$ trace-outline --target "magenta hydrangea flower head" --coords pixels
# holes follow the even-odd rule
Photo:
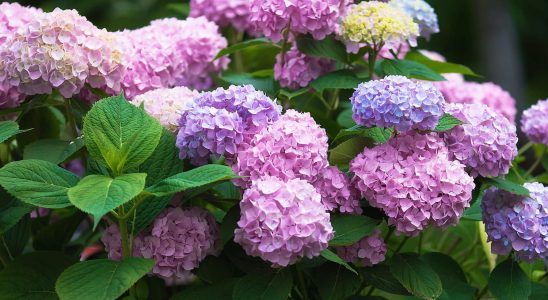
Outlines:
[[[386,78],[362,83],[358,86],[351,99],[353,114],[353,119],[357,124],[369,127],[373,126],[386,127],[393,127],[400,132],[406,132],[413,129],[420,130],[431,130],[435,128],[443,115],[445,102],[441,93],[430,83],[418,81],[413,81],[403,76],[387,76]]]
[[[536,143],[548,145],[548,100],[542,100],[528,109],[524,111],[521,121],[521,127],[522,131],[526,134],[530,141]]]
[[[169,281],[183,281],[193,275],[191,271],[196,268],[207,255],[217,255],[219,247],[219,228],[213,216],[205,210],[200,208],[193,208],[183,209],[178,207],[165,209],[155,220],[149,229],[135,237],[133,244],[133,256],[154,259],[155,263],[151,273]],[[101,239],[110,259],[117,260],[122,260],[120,233],[117,225],[111,225],[105,231]]]
[[[453,103],[446,106],[446,112],[447,112],[465,123],[441,134],[446,143],[450,153],[450,157],[459,161],[465,165],[472,176],[494,177],[507,174],[511,166],[513,159],[518,155],[517,142],[518,140],[515,125],[485,105],[481,104],[465,104]]]
[[[249,20],[251,1],[247,0],[190,0],[190,17],[198,17],[202,16],[222,27],[232,26],[239,31],[246,31],[250,30],[252,26]]]
[[[231,86],[227,89],[219,88],[213,91],[203,93],[195,98],[191,108],[183,112],[179,122],[180,128],[177,138],[177,145],[180,150],[180,159],[189,158],[193,164],[198,165],[206,164],[210,155],[219,156],[224,155],[230,165],[239,147],[249,142],[253,136],[266,126],[280,118],[281,107],[263,93],[254,89],[250,84],[245,86]]]
[[[250,188],[246,190],[240,203],[241,215],[234,236],[234,241],[242,246],[248,255],[258,257],[271,263],[273,267],[285,267],[304,257],[312,258],[320,255],[321,251],[327,248],[329,240],[333,238],[334,233],[330,221],[330,217],[321,202],[321,197],[308,182],[298,179],[291,179],[286,181],[273,177],[265,177],[259,180],[254,181]]]
[[[193,106],[194,98],[199,97],[200,93],[185,87],[176,87],[172,88],[162,88],[149,91],[134,98],[131,102],[137,106],[143,105],[144,110],[160,122],[162,126],[172,132],[177,132],[179,125],[179,120],[183,112]]]
[[[282,0],[252,0],[251,7],[251,22],[256,25],[256,29],[275,42],[281,41],[285,29],[295,33],[310,34],[316,39],[321,40],[328,35],[336,31],[338,25],[337,21],[348,4],[348,0],[294,0],[290,1]]]
[[[491,246],[491,251],[496,254],[503,255],[507,254],[514,250],[516,258],[531,263],[537,258],[546,259],[548,256],[548,188],[539,183],[525,183],[524,187],[528,189],[530,193],[530,197],[521,196],[493,187],[488,189],[485,193],[481,203],[482,211],[482,217]]]
[[[448,151],[443,142],[435,133],[425,134],[410,132],[391,139],[386,143],[375,147],[371,149],[367,148],[350,162],[350,171],[354,174],[353,183],[372,206],[382,209],[388,217],[388,224],[393,225],[398,232],[411,236],[415,236],[429,224],[438,228],[445,228],[457,224],[465,209],[469,205],[474,184],[473,178],[465,172],[465,167],[460,162],[448,160]]]
[[[380,236],[381,232],[379,230],[375,230],[372,234],[363,238],[359,241],[349,246],[337,247],[337,254],[344,260],[351,263],[357,263],[363,266],[372,266],[384,261],[387,249],[385,242]]]
[[[312,184],[321,196],[322,203],[328,211],[338,211],[347,214],[361,214],[362,210],[360,206],[360,198],[359,193],[350,182],[350,178],[336,167],[332,166],[328,166],[322,170],[316,180]]]
[[[248,145],[242,148],[238,153],[236,162],[232,167],[235,173],[242,177],[234,182],[239,186],[246,187],[250,185],[251,181],[259,179],[264,176],[273,176],[283,180],[297,178],[312,182],[316,179],[324,168],[328,166],[327,158],[328,142],[327,134],[308,113],[300,113],[294,110],[288,110],[281,118],[255,135]]]
[[[280,86],[295,89],[308,86],[310,82],[327,73],[334,70],[334,64],[332,60],[308,56],[299,52],[296,47],[292,47],[290,50],[283,54],[281,53],[276,56],[276,63],[274,66],[274,78],[280,82]]]
[[[392,0],[388,3],[395,7],[399,8],[403,10],[412,17],[414,22],[418,24],[419,28],[420,35],[428,39],[429,39],[432,34],[439,32],[438,18],[434,10],[426,1],[422,0]]]

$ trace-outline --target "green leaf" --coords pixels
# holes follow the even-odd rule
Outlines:
[[[211,285],[194,286],[190,286],[186,287],[179,293],[174,296],[171,300],[185,300],[189,299],[198,300],[226,299],[231,299],[234,288],[237,281],[236,279],[231,279]]]
[[[309,56],[315,57],[319,57],[332,59],[339,62],[346,63],[348,58],[347,55],[346,48],[343,43],[337,40],[331,35],[322,40],[318,40],[314,39],[311,35],[299,35],[296,40],[298,48],[300,52]]]
[[[9,195],[3,188],[0,188],[0,236],[18,223],[21,218],[32,211],[35,208],[22,202]]]
[[[386,59],[381,62],[381,68],[384,75],[401,75],[406,77],[424,80],[437,81],[445,81],[446,79],[442,76],[426,66],[420,63],[415,61],[403,60],[390,60]]]
[[[330,261],[340,265],[344,267],[348,270],[357,275],[358,275],[357,271],[353,268],[346,262],[336,254],[330,250],[329,249],[325,249],[320,253],[322,257]]]
[[[410,295],[408,291],[401,284],[392,274],[389,267],[385,264],[380,264],[371,267],[363,268],[359,269],[360,274],[364,277],[365,281],[374,287],[392,294],[401,295]]]
[[[74,187],[68,189],[68,196],[72,204],[81,210],[94,216],[94,228],[98,223],[102,216],[123,204],[128,202],[141,193],[145,186],[146,173],[134,173],[132,174],[126,174],[113,178],[101,175],[90,175],[85,177]]]
[[[504,300],[510,300],[527,299],[531,292],[531,283],[527,276],[520,267],[518,263],[514,261],[510,258],[497,265],[490,275],[488,284],[489,290],[497,299]]]
[[[230,264],[228,260],[222,257],[218,257],[210,255],[200,262],[199,268],[194,272],[198,278],[203,281],[212,284],[219,283],[234,277],[235,275],[234,268]]]
[[[20,133],[25,132],[31,130],[31,129],[24,130],[20,130],[18,124],[14,121],[0,121],[0,143],[2,143],[11,137]]]
[[[40,229],[33,235],[33,245],[35,250],[41,250],[62,251],[68,243],[80,224],[81,224],[85,217],[83,213],[76,211],[74,214],[59,220]]]
[[[228,73],[221,76],[220,79],[225,82],[229,84],[238,85],[244,85],[249,84],[255,87],[256,90],[262,91],[272,96],[277,95],[279,90],[279,86],[277,82],[271,77],[265,77],[253,76],[252,74],[242,73]]]
[[[331,263],[327,263],[316,269],[312,275],[312,280],[316,286],[321,299],[324,300],[337,300],[348,299],[348,297],[357,293],[361,285],[362,280],[360,276],[349,271],[340,265],[336,265]]]
[[[237,178],[230,167],[219,165],[205,165],[186,172],[180,173],[165,179],[158,183],[146,189],[145,191],[156,196],[166,196],[196,188],[206,186]]]
[[[240,279],[235,285],[232,296],[234,300],[284,300],[288,298],[293,284],[292,279],[292,275],[288,269],[275,269],[277,270],[253,272],[248,274]]]
[[[471,206],[464,211],[462,218],[467,220],[476,221],[481,221],[482,219],[481,201],[483,197],[485,191],[489,186],[489,184],[483,183],[478,183],[479,187],[477,185],[473,192]]]
[[[224,56],[229,55],[244,49],[251,47],[258,46],[258,45],[271,44],[270,40],[266,38],[257,38],[255,39],[247,40],[237,44],[235,44],[223,49],[219,52],[215,58],[216,59],[217,59]]]
[[[301,88],[301,89],[294,91],[288,91],[280,88],[279,95],[286,97],[288,100],[292,100],[292,99],[304,94],[305,94],[310,90],[307,88]]]
[[[58,252],[51,252],[45,251],[43,252],[34,252],[20,256],[8,264],[4,269],[0,271],[0,299],[48,300],[56,300],[58,297],[55,291],[55,282],[64,269],[75,263],[74,259]]]
[[[337,135],[333,141],[333,146],[336,146],[344,142],[357,137],[362,137],[370,139],[373,143],[377,144],[381,144],[385,143],[393,136],[394,130],[390,128],[386,129],[378,127],[367,128],[362,126],[357,125],[351,128],[342,130]]]
[[[455,117],[447,113],[445,113],[439,121],[438,125],[435,127],[434,131],[440,132],[447,131],[455,127],[462,124],[465,123]]]
[[[430,267],[428,263],[424,262],[415,254],[396,254],[391,258],[389,263],[391,272],[394,277],[412,294],[423,299],[434,299],[438,297],[442,294],[442,284],[440,279],[434,270]]]
[[[11,257],[17,257],[22,254],[26,247],[31,236],[31,228],[30,215],[26,215],[22,218],[13,226],[3,234],[3,241],[5,245],[9,251]]]
[[[62,163],[78,151],[83,148],[84,144],[83,138],[79,137],[73,141],[66,141],[51,139],[38,140],[26,146],[24,150],[23,157],[25,159],[35,159],[44,160],[56,164]]]
[[[351,245],[362,239],[364,237],[371,234],[379,222],[376,220],[363,215],[337,215],[331,215],[331,222],[335,232],[335,235],[333,239],[329,241],[329,246],[346,246]]]
[[[188,16],[190,12],[190,7],[188,3],[168,3],[166,7],[172,11],[176,13],[180,14],[183,16]]]
[[[316,90],[321,93],[326,89],[355,89],[363,80],[357,77],[352,71],[345,69],[336,71],[323,75],[311,82],[311,86]]]
[[[362,152],[366,147],[371,146],[370,140],[369,139],[358,137],[360,138],[354,138],[344,142],[332,149],[330,152],[329,160],[331,165],[348,166],[349,162],[358,154]]]
[[[485,182],[486,182],[494,186],[503,190],[505,190],[514,194],[524,196],[529,196],[529,191],[524,187],[523,186],[503,178],[497,177],[493,177],[495,178],[485,178]]]
[[[352,109],[350,108],[351,109],[346,109],[341,112],[337,118],[337,122],[341,127],[346,128],[350,128],[356,126],[356,124],[353,119],[352,116]]]
[[[85,144],[89,153],[93,158],[109,167],[116,174],[120,174],[126,169],[136,168],[149,158],[158,144],[162,133],[162,127],[158,121],[151,117],[143,110],[131,104],[125,100],[123,96],[117,96],[104,99],[95,104],[85,117],[83,129],[83,133]]]
[[[142,277],[151,270],[154,265],[154,260],[139,258],[128,258],[121,261],[115,261],[102,259],[80,262],[70,267],[63,272],[56,282],[55,288],[61,300],[65,299],[70,300],[76,299],[83,300],[113,300],[119,297]]]
[[[76,185],[80,178],[68,171],[52,163],[44,161],[32,159],[12,162],[0,169],[0,184],[12,195],[22,201],[36,206],[50,208],[63,208],[71,205],[68,199],[67,193],[68,189]]]
[[[463,271],[456,261],[455,261],[450,257],[444,254],[436,252],[432,252],[421,256],[422,260],[427,262],[430,266],[438,275],[442,283],[443,291],[442,295],[437,299],[446,300],[473,299],[476,289],[470,286],[467,282],[466,277]]]
[[[463,65],[448,62],[444,62],[432,60],[424,55],[418,51],[411,51],[406,55],[405,59],[418,62],[428,67],[434,71],[441,74],[450,73],[456,73],[465,75],[469,75],[478,77],[482,77],[475,73],[469,68]]]
[[[228,242],[232,240],[234,236],[234,232],[237,227],[237,223],[240,218],[240,209],[239,205],[234,205],[227,213],[224,218],[221,224],[220,228],[221,244],[224,245]]]

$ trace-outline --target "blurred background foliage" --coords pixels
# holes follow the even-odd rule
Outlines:
[[[468,65],[475,71],[485,77],[484,81],[492,81],[501,85],[515,97],[521,110],[541,99],[548,98],[548,40],[546,35],[548,31],[548,1],[544,0],[428,0],[438,13],[441,33],[433,36],[430,42],[423,41],[421,47],[442,53],[449,61]],[[76,9],[98,26],[113,31],[127,28],[132,29],[147,25],[150,20],[165,17],[185,18],[188,8],[181,5],[189,0],[42,0],[23,0],[18,2],[27,5],[37,6],[49,11],[56,7]]]

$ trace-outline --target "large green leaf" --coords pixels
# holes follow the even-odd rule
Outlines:
[[[292,276],[289,270],[284,268],[268,271],[252,272],[241,278],[235,285],[232,296],[234,300],[284,300],[288,298],[292,287]]]
[[[171,300],[185,300],[189,299],[196,300],[232,299],[232,295],[237,279],[230,279],[225,281],[217,283],[212,285],[192,286],[185,287],[182,291],[174,296]]]
[[[65,299],[70,300],[76,299],[83,300],[113,300],[119,297],[142,277],[151,270],[154,265],[154,260],[139,258],[128,258],[121,261],[115,261],[102,259],[80,262],[70,267],[63,272],[56,282],[55,288],[61,300]]]
[[[330,250],[328,249],[324,249],[326,250],[321,251],[321,256],[326,259],[337,264],[342,266],[353,273],[357,275],[358,275],[357,271],[353,268],[345,261],[336,254]]]
[[[67,193],[68,189],[76,185],[80,178],[68,171],[52,163],[39,160],[23,160],[9,163],[0,170],[0,184],[12,195],[22,201],[36,206],[50,208],[63,208],[71,205],[68,199]]]
[[[77,229],[84,219],[86,215],[81,212],[77,211],[69,216],[56,221],[53,223],[39,229],[33,236],[33,247],[37,250],[63,251],[66,246]]]
[[[455,73],[480,77],[480,76],[476,74],[469,68],[463,65],[447,62],[432,60],[421,53],[417,51],[411,51],[406,55],[405,59],[420,62],[434,71],[442,74],[447,73]]]
[[[3,241],[5,246],[9,251],[9,255],[15,258],[22,254],[26,247],[31,236],[31,226],[30,215],[25,215],[13,226],[10,229],[3,233]]]
[[[21,130],[19,129],[19,125],[14,121],[0,121],[0,143],[2,143],[11,137],[20,133],[27,131],[31,129],[25,130]]]
[[[509,258],[501,263],[491,272],[488,284],[490,292],[499,300],[510,300],[527,299],[531,292],[531,283],[527,276],[520,267],[518,263]]]
[[[326,89],[356,89],[363,80],[357,77],[351,70],[343,69],[326,74],[312,81],[310,85],[319,92],[322,92]]]
[[[232,240],[234,236],[234,232],[237,227],[237,223],[240,218],[240,209],[239,205],[234,205],[227,213],[223,219],[220,228],[220,236],[222,245],[225,245],[228,241]]]
[[[6,266],[0,273],[0,299],[6,300],[10,299],[14,300],[18,299],[33,300],[56,300],[58,297],[55,291],[55,283],[62,271],[74,263],[75,259],[58,252],[34,252],[20,256]]]
[[[358,154],[362,152],[365,148],[372,145],[369,139],[361,137],[356,137],[358,138],[353,138],[342,143],[334,148],[330,150],[329,160],[332,165],[344,166],[348,166],[349,162]]]
[[[117,96],[104,99],[95,104],[85,117],[83,129],[84,140],[88,151],[93,158],[106,165],[117,174],[121,174],[125,170],[138,167],[151,155],[158,144],[162,133],[162,127],[158,121],[151,117],[143,110],[129,103],[125,100],[123,96]]]
[[[342,130],[339,132],[333,141],[332,146],[336,146],[348,140],[358,137],[362,137],[370,139],[374,144],[381,144],[385,143],[393,136],[394,130],[390,128],[386,129],[378,127],[367,128],[362,126],[357,125],[350,128]]]
[[[326,263],[317,269],[312,275],[312,279],[318,290],[320,296],[322,300],[339,300],[346,299],[350,296],[356,294],[360,288],[362,279],[357,273],[355,274],[349,271],[342,266],[330,263]]]
[[[485,182],[486,182],[500,189],[505,190],[514,194],[519,195],[525,196],[529,196],[529,192],[526,188],[521,185],[500,177],[495,177],[491,178],[485,178]]]
[[[51,139],[38,140],[26,146],[24,150],[23,157],[25,159],[36,159],[48,161],[52,163],[57,164],[63,162],[81,149],[82,149],[84,145],[83,138],[78,138],[73,141],[66,141]]]
[[[30,205],[21,202],[10,195],[2,188],[0,188],[0,236],[11,228],[16,225],[19,220],[25,215],[31,212],[34,208]]]
[[[229,73],[224,75],[219,78],[227,83],[234,85],[246,85],[248,84],[254,86],[255,89],[262,91],[272,96],[277,95],[279,90],[279,86],[272,76],[257,76],[252,74],[242,73]]]
[[[81,210],[94,216],[94,228],[102,217],[110,211],[131,200],[142,192],[145,186],[146,173],[133,173],[131,174],[126,174],[113,178],[101,175],[90,175],[83,178],[76,186],[69,189],[68,196],[72,204]]]
[[[438,81],[445,81],[445,78],[423,64],[415,61],[405,60],[392,60],[385,59],[381,63],[382,72],[386,75],[401,75],[406,77],[419,79],[423,80]]]
[[[337,118],[337,122],[341,127],[346,128],[350,128],[356,126],[356,124],[352,117],[352,115],[353,113],[351,108],[347,108],[342,111]]]
[[[260,45],[271,44],[270,40],[266,38],[257,38],[255,39],[247,40],[237,44],[235,44],[223,49],[219,52],[215,58],[216,59],[217,59],[224,56],[229,55],[244,49]]]
[[[364,268],[360,268],[359,271],[364,278],[366,282],[376,288],[392,294],[403,295],[410,295],[404,286],[394,277],[390,271],[390,268],[386,264],[382,263],[371,267]]]
[[[462,121],[447,113],[445,113],[439,121],[437,126],[435,127],[434,131],[443,132],[443,131],[447,131],[455,127],[456,126],[463,124],[463,122]]]
[[[351,245],[362,239],[364,237],[372,233],[379,222],[376,220],[363,215],[343,215],[331,215],[331,222],[335,232],[335,235],[333,239],[329,241],[329,246],[346,246]]]
[[[475,289],[468,284],[464,273],[458,263],[448,256],[444,254],[436,252],[432,252],[421,256],[422,260],[427,262],[438,275],[442,283],[443,289],[442,295],[437,299],[444,300],[459,300],[474,299]]]
[[[334,38],[334,36],[329,36],[322,40],[318,40],[314,39],[311,35],[299,35],[296,40],[299,51],[309,56],[318,57],[329,58],[341,62],[346,63],[348,59],[346,48],[343,43]]]
[[[439,277],[429,264],[423,261],[416,254],[396,254],[391,258],[389,263],[391,274],[412,294],[423,299],[435,299],[441,295],[443,291],[441,281]]]

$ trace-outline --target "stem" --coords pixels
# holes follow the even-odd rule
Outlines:
[[[371,80],[373,79],[375,66],[377,54],[378,54],[376,50],[375,51],[375,46],[371,47],[370,46],[369,52],[368,63],[369,79]]]
[[[477,297],[475,298],[478,299],[478,300],[482,298],[483,294],[484,296],[485,294],[486,293],[488,289],[488,285],[486,284],[479,293]]]
[[[7,248],[3,237],[1,237],[2,244],[0,246],[0,261],[4,267],[11,261],[11,254],[10,256],[9,251]]]
[[[369,296],[371,296],[375,289],[375,288],[376,287],[372,286],[366,295],[366,297]]]
[[[421,255],[422,247],[423,237],[423,233],[422,231],[419,235],[418,248],[418,254]]]
[[[281,57],[281,64],[283,68],[285,65],[285,55],[287,51],[287,45],[289,37],[290,30],[290,26],[289,24],[287,28],[286,28],[283,36],[282,47],[281,52],[282,50]]]
[[[131,241],[130,243],[127,227],[127,220],[125,219],[119,219],[119,228],[121,237],[122,249],[122,253],[123,259],[126,259],[132,256],[131,249]],[[129,293],[132,298],[136,299],[136,292],[135,285],[132,285],[129,290]]]
[[[528,143],[523,146],[523,147],[519,149],[518,154],[518,156],[522,155],[524,153],[534,145],[534,143],[532,142],[528,142]]]
[[[71,105],[70,102],[71,100],[70,99],[66,99],[64,103],[65,103],[65,108],[67,116],[68,125],[70,128],[71,137],[74,138],[78,137],[76,122],[72,113]]]
[[[520,182],[521,184],[525,183],[526,180],[519,174],[519,172],[514,165],[511,168],[511,169],[516,176]]]
[[[546,147],[544,147],[541,153],[538,157],[536,161],[534,163],[528,170],[524,175],[524,178],[528,178],[539,165],[541,162],[545,153],[546,153]]]
[[[398,246],[394,252],[393,255],[397,254],[403,247],[408,240],[409,238],[407,235]]]
[[[384,238],[385,243],[388,243],[389,238],[390,238],[395,230],[393,227],[389,227],[388,232]]]

